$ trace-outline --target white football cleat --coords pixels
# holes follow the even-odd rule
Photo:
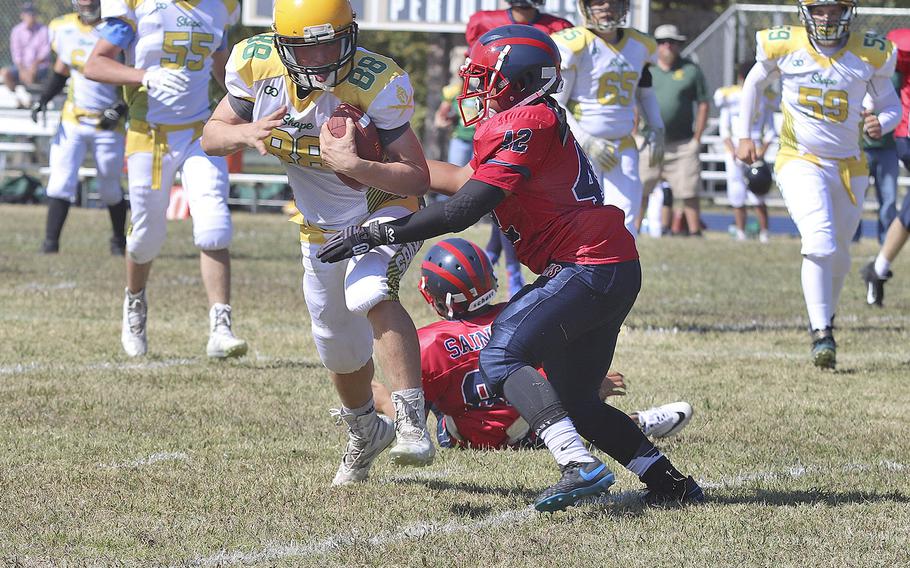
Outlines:
[[[348,425],[349,439],[340,465],[332,482],[334,486],[345,485],[361,482],[367,479],[371,465],[377,456],[392,443],[395,438],[395,428],[391,420],[387,416],[376,414],[375,409],[365,415],[358,415],[339,409],[332,409],[331,414]]]
[[[426,426],[425,403],[423,393],[413,400],[408,400],[397,392],[393,392],[391,396],[396,411],[395,426],[397,442],[390,452],[391,460],[398,465],[425,466],[432,464],[435,456],[435,447]]]
[[[668,437],[676,434],[687,425],[693,414],[693,409],[689,403],[680,401],[636,412],[639,424],[644,434],[649,437],[658,438]]]
[[[147,354],[147,304],[144,290],[136,294],[132,294],[126,289],[123,307],[121,341],[123,348],[128,356],[133,357],[141,356]]]
[[[231,327],[231,309],[230,305],[215,303],[210,310],[210,335],[207,347],[207,355],[211,358],[218,358],[241,357],[247,353],[248,347],[245,341],[234,336]]]

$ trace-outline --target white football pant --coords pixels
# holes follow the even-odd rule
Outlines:
[[[92,146],[97,169],[97,188],[102,202],[108,206],[117,205],[123,198],[121,179],[123,166],[125,137],[123,133],[113,130],[100,130],[93,126],[68,122],[62,122],[51,144],[49,158],[50,171],[46,192],[48,197],[75,202],[79,178],[78,171],[82,164],[89,146]]]

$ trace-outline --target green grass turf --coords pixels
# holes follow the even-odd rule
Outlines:
[[[171,223],[168,243],[154,267],[148,293],[150,357],[128,361],[119,345],[124,262],[107,254],[108,220],[104,210],[72,210],[58,256],[38,256],[45,214],[43,207],[0,206],[0,563],[33,566],[80,565],[447,566],[910,566],[910,446],[907,442],[910,364],[910,260],[898,260],[884,309],[868,308],[856,269],[878,250],[869,240],[857,245],[837,320],[839,371],[822,373],[811,366],[799,274],[799,241],[782,237],[767,245],[733,242],[727,238],[641,240],[644,288],[621,336],[613,367],[626,373],[630,393],[614,403],[627,411],[683,398],[693,404],[696,416],[679,436],[658,443],[682,469],[705,483],[708,504],[680,510],[644,510],[633,502],[641,483],[616,465],[615,501],[588,504],[554,515],[537,515],[527,508],[536,493],[557,479],[557,472],[546,451],[482,452],[443,450],[429,469],[398,468],[380,456],[368,483],[352,488],[329,488],[346,436],[327,414],[338,403],[310,340],[309,320],[300,290],[301,268],[294,227],[278,215],[236,215],[233,271],[235,330],[252,344],[246,359],[219,363],[206,361],[207,310],[188,222]],[[436,317],[416,291],[417,269],[405,276],[403,300],[419,326]],[[489,228],[483,224],[465,235],[484,244]]]

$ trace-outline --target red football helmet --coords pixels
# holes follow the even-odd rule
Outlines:
[[[459,74],[464,81],[462,95],[457,99],[465,124],[469,126],[492,116],[495,112],[533,103],[548,95],[559,92],[563,86],[560,71],[560,55],[557,47],[547,34],[531,26],[514,24],[495,28],[482,36],[471,47],[466,61]],[[496,109],[491,108],[490,102],[496,102]]]

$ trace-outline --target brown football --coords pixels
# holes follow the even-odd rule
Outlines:
[[[331,134],[338,139],[346,135],[346,118],[352,118],[356,131],[354,135],[358,155],[365,160],[374,161],[383,161],[384,153],[376,127],[365,113],[356,107],[347,103],[342,103],[335,110],[327,122],[327,126]],[[358,191],[364,191],[369,188],[358,181],[343,174],[336,173],[337,177],[348,186]]]

